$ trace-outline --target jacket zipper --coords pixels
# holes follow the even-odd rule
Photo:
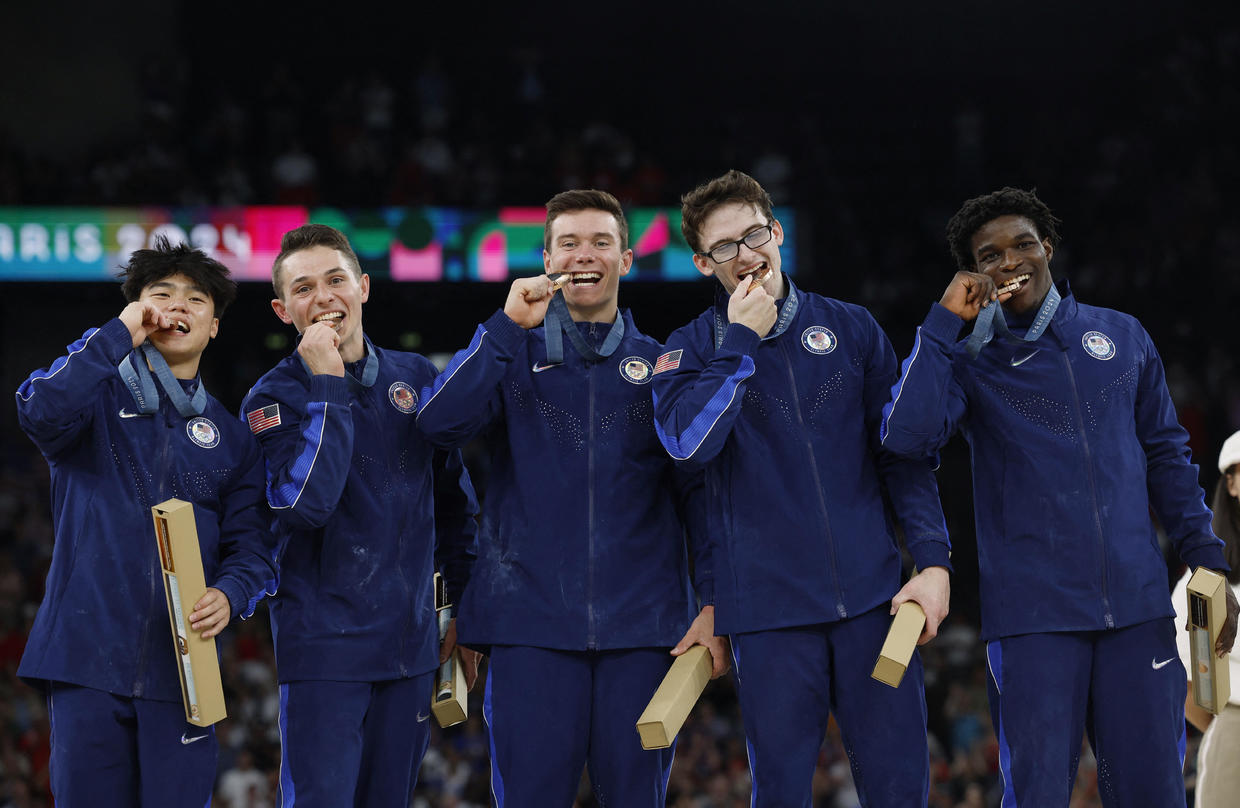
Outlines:
[[[813,447],[812,441],[807,436],[804,442],[808,457],[808,463],[813,475],[813,479],[827,540],[828,556],[834,589],[837,598],[836,613],[841,620],[849,615],[844,604],[838,569],[838,561],[820,473]],[[788,350],[788,340],[778,340],[790,383],[790,396],[800,434],[808,436],[808,429],[802,415],[797,385]]]
[[[1101,587],[1104,623],[1107,628],[1114,628],[1115,624],[1109,601],[1108,586],[1108,566],[1104,532],[1101,523],[1091,451],[1084,426],[1077,383],[1066,351],[1061,350],[1060,354],[1064,362],[1073,396],[1074,410],[1078,432],[1081,438],[1086,464],[1087,474],[1090,486],[1091,502],[1101,560]]]
[[[588,504],[587,523],[587,650],[595,650],[597,645],[594,597],[595,557],[594,549],[595,529],[595,397],[595,372],[599,365],[584,359],[587,374],[588,390],[587,479],[587,500]],[[593,322],[590,327],[590,343],[595,344],[595,327]]]

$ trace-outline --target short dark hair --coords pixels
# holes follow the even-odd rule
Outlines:
[[[336,228],[327,225],[311,223],[286,232],[282,238],[280,252],[273,263],[272,272],[272,283],[275,295],[283,300],[283,292],[280,281],[280,274],[284,260],[290,255],[299,251],[321,246],[339,251],[345,255],[349,262],[351,271],[360,279],[362,273],[358,259],[346,236]]]
[[[1219,479],[1214,492],[1212,526],[1214,534],[1224,541],[1224,558],[1231,570],[1226,576],[1232,584],[1240,584],[1240,501],[1228,492],[1227,478],[1240,473],[1240,465],[1234,463]]]
[[[1062,223],[1036,195],[1036,190],[1025,190],[1007,186],[999,190],[967,200],[948,222],[946,233],[948,243],[959,269],[966,271],[976,271],[976,260],[972,248],[972,237],[988,222],[1005,215],[1018,215],[1028,219],[1036,226],[1038,237],[1048,240],[1053,248],[1058,246],[1061,237],[1058,228]]]
[[[629,250],[629,228],[623,209],[616,197],[605,191],[594,189],[574,189],[555,194],[546,204],[546,218],[544,228],[544,249],[550,251],[552,224],[561,214],[585,210],[599,210],[611,214],[616,220],[619,232],[621,251]]]
[[[702,225],[712,212],[721,206],[731,203],[749,204],[756,207],[769,224],[774,221],[771,197],[754,177],[737,170],[730,170],[725,174],[699,186],[682,197],[682,214],[681,229],[683,237],[695,253],[701,253],[700,233]]]
[[[147,286],[175,274],[183,274],[212,298],[214,317],[220,317],[224,311],[236,298],[237,288],[228,268],[202,251],[183,243],[172,245],[166,236],[157,236],[153,247],[134,251],[126,264],[122,266],[119,275],[122,280],[122,292],[127,302],[137,301]]]

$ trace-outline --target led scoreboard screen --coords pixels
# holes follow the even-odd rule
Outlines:
[[[485,210],[437,207],[393,208],[359,211],[324,208],[253,206],[220,208],[104,208],[0,207],[0,280],[57,281],[104,281],[112,279],[134,250],[150,246],[160,235],[201,248],[228,267],[238,280],[270,281],[270,269],[284,232],[310,222],[333,225],[347,234],[365,271],[374,278],[398,281],[505,281],[543,271],[543,207],[509,207]],[[629,279],[683,282],[701,277],[692,264],[692,253],[680,234],[680,210],[669,208],[629,208],[630,245],[635,257]],[[795,274],[794,212],[779,208],[775,211],[787,234],[781,252],[784,271]]]

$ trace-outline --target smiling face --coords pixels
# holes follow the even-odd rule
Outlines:
[[[988,221],[973,234],[971,242],[972,254],[976,262],[976,271],[989,275],[1000,290],[1013,289],[1013,295],[1003,304],[1005,309],[1015,313],[1023,313],[1039,307],[1053,283],[1048,265],[1054,252],[1049,239],[1040,237],[1034,224],[1028,217],[1017,215],[1004,215]]]
[[[629,272],[633,258],[632,250],[622,249],[619,228],[614,214],[599,209],[587,209],[561,213],[551,223],[549,248],[544,250],[544,266],[547,273],[567,273],[571,279],[561,288],[573,320],[585,322],[613,322],[616,316],[619,278]]]
[[[715,208],[703,221],[698,236],[704,254],[731,242],[741,242],[736,256],[727,261],[717,262],[707,255],[695,254],[693,258],[695,266],[704,275],[715,275],[729,295],[734,292],[742,279],[751,275],[762,282],[764,289],[776,299],[786,296],[785,283],[781,270],[780,246],[785,238],[779,220],[767,221],[755,205],[736,202],[731,202]],[[759,241],[769,224],[771,238],[754,249],[743,242],[747,239]]]
[[[143,286],[138,300],[153,304],[172,321],[172,328],[155,331],[149,335],[149,341],[160,351],[177,378],[191,378],[196,374],[200,357],[209,342],[218,332],[218,320],[215,316],[214,301],[208,292],[184,274],[175,273]]]
[[[299,334],[315,323],[325,322],[335,329],[340,338],[339,351],[344,361],[357,361],[365,354],[362,325],[362,307],[369,295],[369,277],[364,274],[358,275],[345,255],[338,250],[323,246],[316,246],[291,253],[284,258],[279,271],[281,296],[271,301],[273,309],[282,322],[294,325]]]

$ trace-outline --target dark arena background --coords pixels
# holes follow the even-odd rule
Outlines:
[[[1035,188],[1064,222],[1052,269],[1082,300],[1135,314],[1158,345],[1204,487],[1213,489],[1219,445],[1240,423],[1240,386],[1232,333],[1240,291],[1240,138],[1240,18],[1233,3],[808,3],[454,4],[273,9],[265,4],[138,1],[123,6],[11,3],[0,15],[7,35],[0,56],[0,350],[4,388],[11,391],[87,329],[118,314],[124,302],[110,275],[125,252],[167,231],[213,248],[245,281],[201,367],[208,389],[234,410],[257,377],[291,350],[293,332],[270,312],[269,262],[282,224],[324,220],[348,231],[373,278],[365,329],[376,343],[447,358],[504,299],[510,278],[540,271],[541,205],[558,190],[593,186],[613,191],[631,212],[639,260],[620,292],[643,331],[661,340],[711,303],[714,282],[697,277],[679,233],[679,194],[732,167],[751,173],[769,189],[790,232],[789,262],[799,287],[868,306],[903,358],[921,319],[955,272],[943,235],[946,220],[964,199],[1008,184]],[[47,464],[17,427],[12,397],[3,398],[0,431],[0,808],[50,806],[46,705],[15,674],[52,551]],[[986,705],[968,455],[958,438],[945,450],[938,480],[954,547],[953,611],[936,640],[924,649],[935,808],[999,805],[997,746]],[[218,807],[257,808],[273,804],[279,757],[275,667],[263,608],[251,620],[233,623],[221,642],[230,717],[219,725]],[[749,805],[749,774],[734,690],[727,678],[711,684],[680,735],[668,803],[679,808],[730,808]],[[469,723],[433,735],[412,805],[481,807],[490,801],[486,738],[476,694]],[[814,784],[815,806],[856,806],[847,760],[834,727],[824,740]],[[1085,744],[1072,807],[1099,806],[1092,755]],[[1190,727],[1187,778],[1191,794],[1197,735]],[[1184,569],[1170,552],[1168,586]],[[596,804],[583,785],[577,806]],[[547,496],[572,496],[567,482]],[[471,456],[483,492],[486,472]]]

